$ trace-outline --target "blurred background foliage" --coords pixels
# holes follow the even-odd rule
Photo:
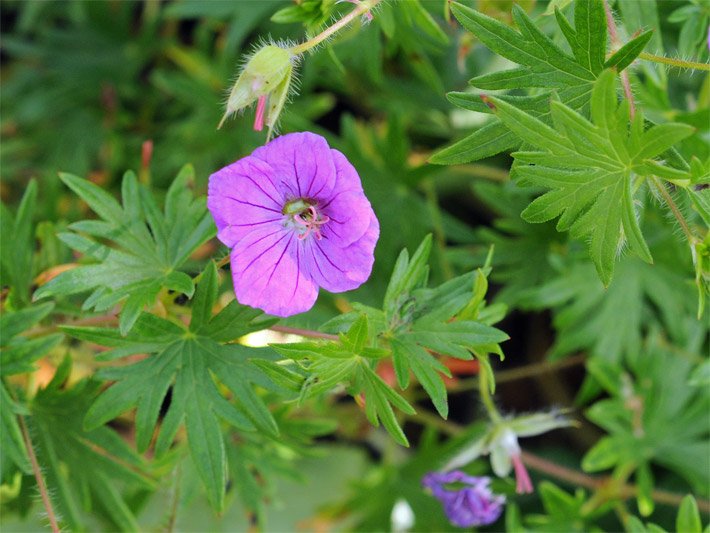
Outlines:
[[[697,321],[692,261],[673,224],[655,201],[645,206],[644,231],[657,263],[651,267],[633,257],[622,258],[612,285],[605,291],[581,243],[555,231],[553,223],[530,225],[519,216],[536,192],[518,187],[507,178],[511,160],[505,153],[479,162],[448,167],[427,164],[431,154],[483,125],[486,116],[453,107],[444,93],[466,90],[468,78],[507,67],[505,61],[481,45],[450,16],[445,0],[392,0],[379,7],[371,24],[355,23],[303,61],[298,70],[298,90],[282,115],[281,132],[314,130],[347,155],[358,171],[382,227],[372,279],[352,295],[321,295],[315,310],[285,323],[314,328],[355,301],[379,305],[399,250],[414,249],[428,232],[435,235],[431,276],[437,283],[481,265],[493,243],[492,298],[512,309],[500,327],[511,336],[499,377],[498,403],[505,412],[529,411],[551,405],[575,409],[582,426],[526,441],[526,448],[575,469],[591,447],[583,465],[592,472],[626,461],[639,444],[627,409],[632,399],[657,397],[659,386],[670,403],[657,402],[643,414],[657,431],[645,435],[642,485],[708,496],[707,369],[691,371],[708,351],[707,322]],[[186,162],[195,168],[194,190],[203,194],[211,172],[247,154],[264,142],[264,134],[252,131],[250,111],[216,131],[225,98],[243,56],[266,38],[298,42],[353,6],[331,0],[4,1],[0,1],[2,86],[0,105],[2,201],[15,212],[31,178],[39,184],[32,230],[38,249],[32,262],[32,279],[76,259],[54,233],[88,214],[87,206],[65,188],[56,175],[60,171],[82,176],[117,195],[124,171],[132,169],[161,196]],[[142,529],[173,527],[182,530],[243,530],[258,519],[271,530],[318,529],[334,523],[361,530],[387,529],[395,493],[426,510],[426,530],[450,528],[436,502],[419,490],[419,480],[443,445],[430,428],[422,434],[415,422],[405,426],[420,442],[408,457],[377,440],[381,435],[364,437],[352,403],[334,403],[327,414],[316,402],[309,413],[343,420],[339,432],[311,447],[305,442],[256,442],[231,450],[230,511],[208,523],[196,517],[212,516],[188,460],[178,484],[158,489],[126,472],[117,473]],[[636,93],[649,119],[686,121],[700,132],[682,144],[684,156],[708,157],[710,83],[706,75],[670,72],[646,62],[631,74]],[[656,28],[650,51],[706,62],[707,1],[613,1],[626,36],[648,26]],[[589,515],[585,493],[568,494],[550,483],[540,487],[544,506],[536,496],[520,498],[505,520],[510,527],[550,528],[593,523],[612,530],[620,525],[607,507]],[[16,511],[30,521],[12,521],[12,530],[39,527],[28,502],[35,499],[31,476],[24,476],[21,489],[3,476],[3,513]],[[92,357],[84,345],[54,350],[31,381],[46,386],[68,349],[74,360],[72,384],[93,372]],[[452,421],[464,425],[479,416],[474,393],[463,378],[451,389]],[[518,1],[547,32],[555,28],[552,6],[571,11],[570,1]],[[498,0],[464,2],[508,24],[513,2]],[[106,507],[113,500],[99,499],[85,529],[121,523]],[[47,430],[59,424],[80,425],[76,409],[68,413],[44,409]],[[187,266],[196,275],[205,256],[221,257],[226,251],[213,240]],[[677,510],[660,506],[652,521],[672,529]],[[77,491],[107,490],[102,480],[77,481]],[[163,523],[167,506],[178,501],[177,525]],[[283,430],[285,435],[322,435],[328,428]],[[516,377],[515,370],[544,364],[548,370]],[[84,381],[81,402],[96,391],[97,381]],[[151,467],[163,475],[171,471],[159,462]],[[126,448],[126,462],[143,460]],[[130,439],[130,423],[117,428]],[[11,242],[3,225],[3,247]],[[290,479],[306,480],[307,491]],[[70,389],[60,401],[73,402]]]

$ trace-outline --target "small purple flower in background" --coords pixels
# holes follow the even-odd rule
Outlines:
[[[358,173],[341,152],[330,148],[323,137],[309,132],[284,135],[255,150],[251,155],[243,158],[211,175],[209,180],[208,207],[216,223],[220,241],[231,248],[231,265],[236,296],[240,303],[261,309],[268,313],[283,317],[307,311],[314,305],[320,287],[334,293],[355,289],[368,279],[374,262],[374,250],[379,234],[379,223],[363,191]]]
[[[500,517],[506,497],[502,495],[494,495],[489,488],[490,478],[470,476],[461,471],[452,471],[444,473],[434,472],[425,475],[422,481],[422,485],[430,490],[435,497],[441,501],[445,512],[450,522],[457,527],[468,527],[486,525],[493,523]],[[447,484],[459,484],[463,487],[446,488]]]

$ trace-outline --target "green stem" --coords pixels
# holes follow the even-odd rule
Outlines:
[[[638,56],[641,59],[666,65],[677,68],[685,68],[706,71],[710,72],[710,63],[703,63],[690,61],[674,58],[669,58],[643,52]]]
[[[291,47],[290,52],[294,55],[300,55],[325,41],[340,30],[346,26],[356,18],[367,13],[377,4],[382,0],[360,0],[357,4],[356,8],[319,34],[301,44]]]
[[[691,247],[692,247],[696,240],[688,224],[677,205],[675,203],[672,197],[662,182],[656,178],[652,178],[653,183],[661,195],[679,224]]]
[[[483,370],[479,372],[479,392],[481,400],[492,422],[496,424],[502,421],[502,417],[495,406],[490,390],[487,373]]]
[[[26,424],[22,416],[18,416],[20,428],[30,461],[33,473],[37,483],[37,486],[46,515],[53,533],[59,533],[60,529],[58,523],[57,517],[54,511],[46,484],[39,464],[33,446]]]

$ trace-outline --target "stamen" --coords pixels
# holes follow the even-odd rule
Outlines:
[[[302,227],[306,230],[297,235],[298,240],[305,240],[312,232],[317,240],[322,240],[322,235],[319,228],[329,222],[330,218],[325,215],[321,216],[313,205],[309,205],[306,211],[302,211],[293,215],[292,217],[295,223]]]

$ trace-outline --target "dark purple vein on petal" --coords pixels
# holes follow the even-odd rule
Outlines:
[[[248,205],[254,207],[259,208],[273,212],[277,213],[281,213],[281,211],[276,209],[271,208],[261,205],[252,203],[242,200],[230,196],[226,196],[224,197],[228,199],[236,202],[241,204]]]
[[[282,259],[289,247],[293,238],[293,234],[291,234],[289,241],[284,247],[284,248],[271,273],[266,283],[267,287],[270,283],[272,278],[275,272],[279,266]]]
[[[313,247],[310,247],[312,258],[313,256],[313,261],[316,266],[316,267],[324,280],[329,281],[330,281],[328,277],[321,270],[316,257],[315,254]]]
[[[265,224],[268,223],[282,220],[283,216],[278,218],[270,219],[258,222],[243,224],[230,224],[226,227],[248,227]]]
[[[284,235],[275,242],[275,243],[268,247],[263,251],[256,257],[250,261],[248,265],[239,272],[243,273],[253,266],[254,263],[267,252],[271,250],[278,245],[279,242],[289,235],[288,233],[284,233]],[[261,238],[254,243],[252,245],[257,243],[266,238],[278,232],[275,232]]]
[[[297,166],[295,158],[295,151],[294,154],[294,159],[292,163],[293,169],[294,169],[294,173],[296,180],[299,198],[300,197],[302,196],[300,183],[300,179],[298,173]]]
[[[314,158],[315,167],[315,171],[312,176],[309,185],[306,195],[311,198],[311,189],[318,173],[319,168],[318,165],[317,158]],[[321,187],[318,192],[313,195],[313,196],[317,196],[318,193],[320,193],[325,185],[325,181],[324,183]]]
[[[254,179],[249,176],[245,176],[248,180],[252,182],[261,192],[273,201],[275,205],[280,206],[280,202],[276,200],[257,183]],[[267,180],[275,187],[275,185],[267,176]],[[262,172],[263,175],[266,176],[266,174]]]
[[[335,265],[321,247],[318,243],[317,241],[313,241],[323,255],[326,259],[335,269],[344,274],[345,272],[346,271],[342,270]]]
[[[296,283],[291,297],[288,303],[292,302],[298,289],[300,278],[300,248],[296,242],[296,260],[297,270]]]

